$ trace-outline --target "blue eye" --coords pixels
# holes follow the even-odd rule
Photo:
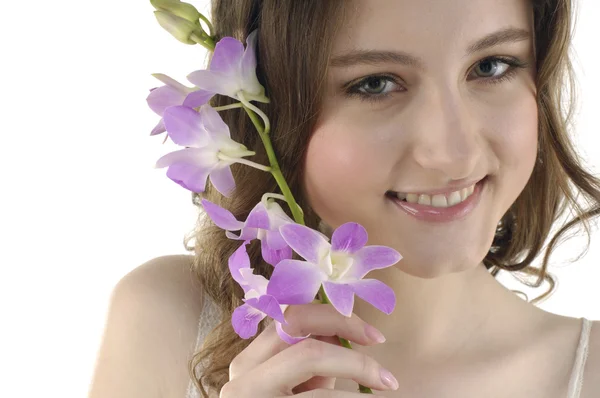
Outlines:
[[[495,57],[488,57],[478,62],[473,70],[476,74],[482,84],[497,84],[509,80],[516,75],[519,69],[527,68],[528,63],[522,61],[515,58]],[[378,102],[390,97],[394,85],[399,85],[395,77],[384,74],[382,75],[373,75],[365,77],[355,84],[350,86],[345,89],[345,95],[348,97],[357,97],[361,100],[372,102]]]

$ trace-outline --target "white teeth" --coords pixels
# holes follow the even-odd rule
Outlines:
[[[427,205],[431,205],[431,198],[429,195],[423,194],[421,195],[420,195],[418,200],[418,204]]]
[[[432,206],[437,207],[448,207],[448,204],[445,195],[441,194],[437,194],[432,196]]]
[[[447,202],[448,206],[452,206],[461,202],[461,196],[458,190],[450,194],[447,200]]]
[[[398,199],[407,201],[407,202],[436,207],[450,207],[462,202],[474,192],[475,185],[444,195],[444,194],[429,195],[425,194],[403,193],[397,193]]]

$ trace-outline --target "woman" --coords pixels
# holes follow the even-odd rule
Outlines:
[[[241,40],[258,28],[258,75],[272,103],[260,105],[271,121],[274,146],[286,178],[305,213],[307,225],[327,232],[348,221],[358,222],[369,231],[369,243],[394,247],[404,258],[394,266],[369,274],[394,288],[398,305],[389,317],[357,300],[352,318],[345,318],[326,304],[292,305],[286,313],[288,334],[317,336],[290,346],[280,340],[272,324],[266,324],[254,340],[242,340],[233,332],[230,319],[243,294],[230,277],[226,261],[239,245],[208,220],[201,219],[196,235],[195,256],[157,258],[126,276],[116,288],[90,397],[177,397],[206,395],[228,398],[289,396],[318,397],[357,397],[357,381],[389,397],[545,397],[588,398],[600,396],[600,329],[595,322],[555,315],[535,307],[535,301],[526,302],[495,280],[498,270],[526,272],[555,285],[546,272],[547,256],[539,270],[528,267],[539,253],[564,205],[573,206],[580,218],[570,225],[580,225],[599,212],[600,182],[582,168],[567,135],[569,117],[561,106],[561,89],[570,72],[569,57],[572,7],[569,0],[453,0],[257,1],[213,0],[213,21],[218,38],[231,35]],[[237,193],[227,202],[209,185],[203,197],[220,202],[242,220],[265,192],[275,192],[275,182],[264,173],[245,167],[236,167]],[[258,152],[256,162],[266,158],[249,119],[237,110],[222,112],[235,140]],[[260,245],[247,246],[254,267],[267,277],[272,268],[261,262]],[[189,387],[185,365],[193,353],[194,385]],[[590,200],[590,208],[578,208],[573,199],[578,192]],[[352,351],[338,346],[336,335],[356,342]],[[214,106],[230,104],[231,99],[215,96]],[[557,241],[556,236],[543,254],[550,254]]]

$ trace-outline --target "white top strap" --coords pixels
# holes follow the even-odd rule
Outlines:
[[[581,334],[576,354],[576,358],[573,365],[571,378],[569,384],[568,394],[567,398],[579,398],[580,396],[583,383],[583,376],[585,364],[588,356],[588,350],[590,333],[592,322],[586,318],[582,318],[582,327]]]
[[[204,299],[199,322],[198,333],[194,352],[197,352],[201,347],[209,331],[218,323],[220,316],[220,311],[207,294],[204,294]],[[198,398],[202,396],[194,384],[190,379],[186,393],[186,398]],[[197,370],[202,367],[204,363],[197,364]],[[208,386],[204,386],[205,390]]]

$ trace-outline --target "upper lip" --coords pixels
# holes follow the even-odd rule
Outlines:
[[[452,183],[443,188],[437,189],[427,189],[411,191],[390,191],[392,192],[406,194],[418,194],[416,195],[425,194],[429,195],[444,194],[449,194],[453,192],[458,191],[464,188],[470,187],[470,186],[475,184],[484,179],[485,177],[477,179],[468,182],[462,183]]]

